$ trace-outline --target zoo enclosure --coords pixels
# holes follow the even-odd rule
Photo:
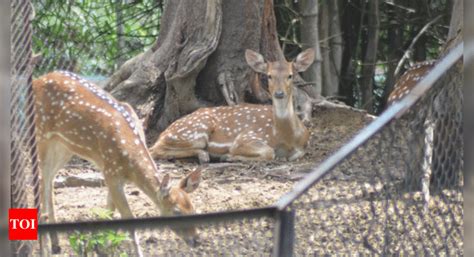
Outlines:
[[[107,228],[112,230],[134,228],[156,235],[150,245],[159,246],[163,254],[182,253],[246,254],[259,253],[282,256],[295,255],[343,253],[359,253],[383,255],[392,254],[434,254],[457,255],[462,254],[462,129],[462,78],[455,63],[461,58],[463,48],[461,44],[438,64],[417,86],[413,93],[400,102],[391,107],[350,142],[312,171],[275,205],[267,208],[208,214],[185,217],[163,217],[143,219],[45,224],[40,225],[40,233],[75,231],[95,231]],[[12,207],[39,207],[37,160],[35,151],[31,83],[33,71],[31,44],[31,6],[29,1],[12,1],[12,107],[11,111],[12,129]],[[199,226],[203,239],[209,243],[196,250],[185,248],[169,228],[177,229],[191,224]],[[38,246],[27,243],[13,244],[14,252],[19,254],[36,251]],[[432,174],[428,177],[430,198],[426,202],[421,185],[427,170]],[[427,137],[425,133],[430,126],[434,130],[433,138]],[[64,68],[56,63],[56,68]]]

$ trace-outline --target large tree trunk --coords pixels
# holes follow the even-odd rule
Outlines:
[[[343,51],[341,69],[341,77],[339,89],[343,101],[350,106],[355,106],[355,97],[354,90],[357,84],[356,67],[356,63],[354,60],[358,60],[358,54],[357,47],[359,44],[360,38],[359,38],[361,27],[362,18],[364,14],[363,10],[365,9],[364,4],[359,0],[349,2],[345,2],[343,6],[342,17],[342,25],[345,48],[344,46]]]
[[[321,53],[319,41],[318,19],[319,21],[318,0],[303,0],[299,2],[299,8],[301,15],[301,43],[304,48],[313,48],[315,52],[316,61],[303,73],[303,78],[307,81],[313,83],[313,91],[311,95],[312,97],[316,97],[317,95],[321,95],[322,89],[321,59]]]
[[[125,100],[135,107],[140,117],[144,117],[148,140],[152,140],[174,120],[202,106],[239,103],[243,101],[252,81],[255,76],[245,62],[244,57],[245,48],[261,52],[270,61],[284,58],[278,40],[272,0],[252,0],[175,0],[166,2],[161,24],[161,29],[156,43],[147,51],[126,62],[111,78],[105,88],[120,100]]]
[[[379,0],[372,0],[369,4],[368,22],[367,43],[367,48],[364,59],[364,63],[363,63],[360,87],[361,87],[362,104],[363,108],[369,112],[369,113],[373,113],[374,102],[373,87],[373,78],[375,70],[377,57],[378,42],[379,38],[378,34],[379,30]]]
[[[324,85],[324,94],[328,96],[335,96],[339,94],[339,83],[341,71],[341,67],[343,48],[343,41],[342,37],[340,17],[339,6],[338,1],[329,1],[330,25],[329,31],[330,39],[330,66],[332,79],[331,80],[332,84],[328,85]]]
[[[387,30],[387,40],[386,45],[388,46],[387,53],[387,65],[386,78],[384,84],[384,89],[382,99],[378,108],[379,113],[385,109],[388,97],[391,92],[396,81],[395,72],[398,62],[403,54],[403,27],[398,23],[400,14],[400,9],[393,6],[388,6],[388,19],[391,21]],[[398,3],[397,1],[394,1],[394,5]]]
[[[123,4],[123,0],[118,0],[117,2],[116,0],[114,7],[115,7],[116,19],[116,27],[117,47],[118,51],[116,63],[117,67],[119,67],[125,62],[123,53],[122,51],[126,48],[124,34],[124,29]]]
[[[454,46],[458,44],[462,41],[463,19],[464,8],[462,0],[453,0],[453,6],[451,16],[450,26],[447,39],[447,42],[444,48],[445,52],[445,53]]]
[[[339,15],[338,1],[325,0],[327,1],[322,1],[321,7],[320,36],[322,40],[322,84],[322,95],[327,96],[334,96],[338,95],[339,80],[342,57],[342,40]]]

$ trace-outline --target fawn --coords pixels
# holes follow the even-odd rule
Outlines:
[[[291,161],[302,157],[305,153],[304,149],[308,141],[309,135],[308,131],[296,114],[293,105],[293,78],[294,72],[301,72],[306,70],[312,63],[314,59],[314,50],[308,49],[298,55],[294,62],[289,62],[285,60],[273,62],[265,62],[263,56],[251,50],[246,50],[245,57],[248,64],[256,72],[265,74],[268,79],[269,89],[272,99],[272,106],[263,105],[245,104],[233,106],[228,106],[201,108],[171,124],[159,137],[157,141],[150,149],[151,155],[155,158],[173,158],[198,157],[200,162],[208,162],[211,156],[225,160],[270,160],[276,157],[283,157]]]
[[[53,180],[57,172],[61,168],[75,155],[91,162],[102,172],[108,189],[107,205],[112,211],[117,208],[123,218],[134,218],[123,190],[124,182],[132,182],[139,188],[156,204],[162,215],[170,215],[191,214],[195,211],[188,194],[194,191],[199,185],[201,172],[197,170],[189,174],[176,186],[171,186],[169,174],[165,174],[161,182],[158,178],[159,171],[150,155],[145,142],[143,130],[133,109],[127,104],[118,102],[112,96],[95,85],[84,80],[72,73],[61,71],[47,74],[33,81],[33,87],[36,116],[35,120],[37,143],[41,173],[41,213],[44,220],[47,216],[48,222],[55,222],[53,195]],[[191,228],[178,232],[189,244],[194,244],[197,236],[195,228]],[[60,252],[59,242],[56,234],[51,234],[53,252]],[[132,236],[137,255],[142,255],[136,234],[133,230]]]

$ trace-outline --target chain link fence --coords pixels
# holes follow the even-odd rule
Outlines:
[[[235,212],[204,214],[198,216],[47,224],[40,225],[40,234],[58,232],[63,255],[80,255],[86,252],[100,255],[127,253],[133,257],[133,247],[119,242],[129,242],[126,229],[135,229],[142,239],[141,243],[144,253],[171,256],[181,255],[286,256],[292,253],[296,256],[345,254],[379,255],[462,255],[463,225],[462,164],[462,77],[457,66],[439,64],[427,77],[436,82],[414,106],[404,111],[417,96],[409,97],[392,107],[349,144],[336,153],[299,183],[273,207]],[[92,82],[101,82],[122,62],[152,44],[159,29],[159,13],[161,1],[143,1],[141,5],[129,5],[127,0],[105,6],[88,2],[36,1],[16,0],[11,2],[12,16],[12,104],[11,108],[12,172],[12,207],[39,207],[37,159],[35,150],[31,80],[33,74],[41,74],[58,69],[67,69],[83,75]],[[189,248],[175,232],[184,226],[197,226],[199,230],[199,246]],[[17,255],[42,254],[39,244],[16,242],[13,249]],[[110,30],[87,32],[82,30],[81,22],[114,26]],[[103,242],[114,246],[106,249],[96,243],[100,236],[109,237]],[[146,27],[137,34],[126,34],[138,27]],[[48,45],[46,52],[39,52],[43,45]],[[148,16],[140,16],[148,11],[155,14]],[[424,80],[419,84],[432,85]],[[106,47],[111,44],[119,47]],[[438,73],[441,78],[434,78]]]
[[[392,107],[360,133],[357,137],[313,171],[309,177],[298,184],[295,190],[279,202],[279,207],[292,209],[296,212],[295,229],[295,256],[353,254],[385,256],[399,255],[418,256],[463,256],[463,189],[462,80],[462,68],[457,65],[451,66],[453,62],[459,60],[462,54],[462,46],[458,46],[453,53],[434,68],[416,88],[410,97],[405,98],[401,103]],[[419,88],[432,86],[428,80],[437,81],[428,91],[421,95]],[[411,102],[415,101],[422,96],[412,107]]]
[[[33,98],[31,84],[31,76],[33,67],[31,63],[31,44],[32,36],[30,27],[32,16],[32,7],[29,1],[17,0],[11,2],[11,102],[11,171],[11,208],[39,208],[38,163],[36,152],[34,132],[34,123]],[[12,245],[12,253],[22,256],[31,251],[32,244],[27,241],[15,241]],[[27,184],[33,187],[26,187]]]

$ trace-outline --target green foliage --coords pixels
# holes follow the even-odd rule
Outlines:
[[[116,231],[110,230],[107,230],[94,233],[87,233],[75,232],[69,236],[69,242],[74,252],[80,256],[86,256],[90,255],[94,251],[103,255],[112,256],[129,256],[125,253],[119,253],[119,247],[124,241],[129,239],[127,233],[121,233]],[[113,214],[111,211],[102,209],[92,209],[93,213],[100,219],[106,219],[111,220]]]
[[[94,0],[73,1],[59,0],[33,1],[36,15],[32,23],[33,29],[33,52],[42,54],[42,60],[36,72],[40,74],[56,69],[66,69],[85,74],[111,74],[121,62],[125,61],[141,52],[156,40],[160,27],[161,7],[159,1],[150,0],[134,1],[116,1]]]

